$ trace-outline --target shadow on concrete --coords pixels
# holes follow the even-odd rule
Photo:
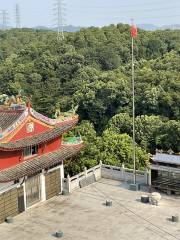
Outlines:
[[[51,236],[56,238],[57,239],[61,238],[65,235],[63,233],[61,233],[63,234],[58,236],[56,233],[52,233]]]
[[[172,222],[172,218],[168,217],[170,218],[166,218],[166,220]]]
[[[119,185],[120,188],[123,188],[129,190],[129,183],[125,182],[121,182]]]

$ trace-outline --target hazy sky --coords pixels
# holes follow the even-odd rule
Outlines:
[[[66,24],[70,24],[78,26],[90,26],[94,25],[97,26],[108,25],[108,24],[121,22],[126,23],[130,23],[130,19],[133,18],[135,19],[136,23],[149,23],[157,25],[180,24],[180,0],[108,0],[64,0],[66,3]],[[53,10],[53,3],[56,0],[0,0],[0,10],[4,9],[9,12],[10,20],[10,25],[14,26],[15,4],[18,3],[21,9],[22,21],[22,25],[30,27],[40,25],[52,27],[54,18],[52,8]]]

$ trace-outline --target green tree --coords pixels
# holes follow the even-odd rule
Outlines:
[[[111,118],[106,127],[107,127],[107,129],[116,133],[121,134],[127,133],[130,137],[132,134],[132,118],[128,115],[130,114],[125,113],[121,113],[119,114],[118,114]]]
[[[112,165],[115,166],[121,166],[123,163],[126,167],[130,168],[133,168],[132,149],[132,138],[126,134],[119,134],[106,130],[103,134],[100,144],[100,157],[102,161],[106,164]],[[137,146],[136,149],[136,165],[137,169],[140,169],[148,167],[149,163],[149,157],[145,150]]]
[[[180,121],[171,120],[166,122],[159,128],[158,134],[156,138],[156,143],[158,148],[161,149],[166,150],[166,151],[171,149],[175,152],[180,152]]]
[[[76,131],[80,133],[82,137],[84,143],[84,147],[81,151],[79,155],[72,161],[68,162],[66,166],[65,167],[65,172],[71,175],[77,174],[78,173],[84,170],[84,167],[89,168],[90,168],[98,164],[100,160],[99,156],[100,154],[98,147],[100,139],[97,137],[96,132],[94,129],[93,124],[92,124],[88,121],[82,121],[82,123],[77,127]]]

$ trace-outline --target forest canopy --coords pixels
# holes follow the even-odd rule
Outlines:
[[[65,40],[57,40],[56,32],[25,29],[0,31],[0,94],[6,93],[10,95],[16,95],[21,88],[25,96],[32,96],[32,106],[38,111],[52,117],[58,105],[61,111],[68,111],[72,105],[79,105],[78,112],[81,121],[78,128],[85,141],[85,148],[77,158],[75,163],[70,162],[66,169],[73,173],[80,171],[84,166],[89,167],[94,165],[101,160],[108,164],[132,166],[132,111],[131,66],[131,45],[130,30],[128,25],[119,24],[100,28],[91,27],[74,33],[65,33]],[[180,30],[160,30],[151,32],[139,29],[138,36],[135,40],[135,66],[136,140],[137,164],[138,168],[148,167],[149,153],[153,154],[157,148],[166,151],[171,149],[176,153],[180,152],[180,36]]]

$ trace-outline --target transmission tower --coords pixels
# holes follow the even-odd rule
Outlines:
[[[57,28],[57,37],[58,41],[60,39],[64,39],[64,31],[65,21],[66,5],[64,0],[55,0],[54,4],[54,8],[53,10],[55,18],[55,25]]]
[[[19,4],[16,4],[15,9],[15,16],[16,28],[21,28],[21,17]]]
[[[9,21],[8,12],[5,10],[0,10],[0,12],[2,19],[2,26],[3,30],[6,30],[8,26],[8,19]]]

